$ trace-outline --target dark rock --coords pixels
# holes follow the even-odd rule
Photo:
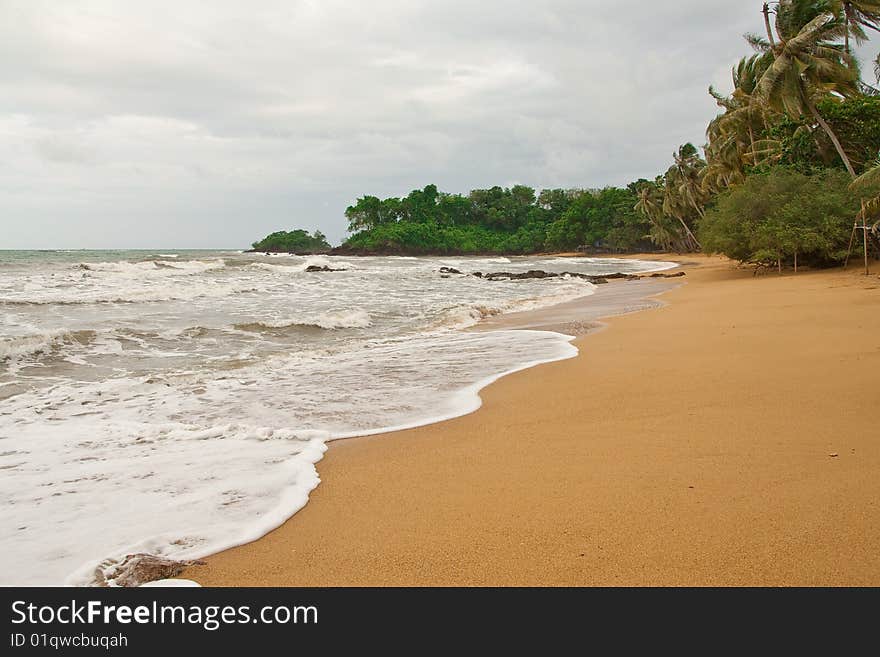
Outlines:
[[[451,274],[461,274],[464,273],[455,268],[449,267],[444,266],[439,269],[440,273]]]
[[[637,279],[641,278],[637,275],[617,272],[617,273],[608,274],[603,276],[604,278],[609,279],[639,280]]]
[[[331,268],[327,265],[321,266],[314,265],[310,265],[306,267],[305,272],[309,273],[316,272],[330,272],[345,271],[345,269],[339,268]]]
[[[146,582],[175,577],[192,565],[204,565],[204,561],[177,561],[145,553],[129,554],[117,565],[105,575],[100,570],[96,571],[96,579],[99,585],[106,585],[106,579],[112,580],[116,585],[124,587],[135,587]]]
[[[669,273],[657,272],[650,274],[650,278],[672,278],[684,276],[687,274],[683,271],[679,271],[674,273]]]
[[[535,279],[552,278],[560,276],[560,274],[553,272],[548,272],[541,270],[530,270],[526,272],[517,273],[505,272],[495,272],[484,275],[484,278],[491,280],[496,280],[503,279],[512,280]]]
[[[483,274],[482,273],[478,271],[479,272],[473,272],[472,275],[476,277],[482,278],[483,276]]]

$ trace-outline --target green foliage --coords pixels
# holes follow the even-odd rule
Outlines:
[[[436,186],[430,185],[421,190],[415,190],[403,199],[392,198],[382,200],[372,196],[364,196],[346,210],[351,236],[346,242],[345,247],[366,252],[395,253],[496,253],[523,254],[554,250],[573,250],[583,245],[594,245],[617,251],[650,247],[643,237],[648,233],[647,222],[632,209],[636,201],[635,192],[629,189],[609,188],[597,191],[551,189],[539,192],[524,185],[473,190],[467,196],[438,192]]]
[[[820,112],[839,138],[856,171],[861,171],[875,160],[880,149],[880,97],[862,96],[841,101],[830,97],[822,100],[816,105]],[[780,141],[780,163],[793,166],[803,171],[808,171],[817,167],[833,167],[843,169],[843,163],[826,133],[807,126],[786,116],[776,118],[767,132],[768,137]]]
[[[748,177],[745,182],[721,194],[713,208],[709,209],[700,224],[700,237],[705,251],[723,254],[745,263],[768,264],[793,261],[796,253],[800,263],[820,266],[840,262],[844,258],[854,216],[859,209],[859,201],[848,189],[851,179],[845,171],[827,168],[810,175],[789,167],[780,166]]]
[[[645,249],[649,242],[668,251],[698,251],[704,238],[707,250],[724,253],[745,262],[767,263],[797,257],[804,263],[822,264],[838,261],[861,198],[867,199],[866,213],[875,218],[880,212],[880,196],[864,186],[880,176],[880,94],[861,83],[858,63],[851,54],[850,39],[861,44],[870,29],[880,29],[880,0],[779,0],[764,6],[766,22],[762,35],[745,36],[757,53],[741,59],[732,70],[734,89],[728,97],[708,88],[722,111],[708,124],[703,155],[689,142],[673,151],[671,167],[652,181],[641,179],[623,189],[583,190],[546,189],[539,192],[522,185],[473,190],[467,196],[440,193],[433,184],[399,199],[364,196],[345,211],[352,234],[347,245],[364,250],[421,253],[530,253],[545,250],[568,250],[584,245],[615,251]],[[852,180],[862,171],[857,188],[847,189],[845,168]]]
[[[272,233],[263,239],[252,244],[253,249],[258,251],[273,252],[304,253],[326,251],[331,248],[325,237],[318,229],[311,235],[303,229],[297,229],[292,231],[280,231]]]

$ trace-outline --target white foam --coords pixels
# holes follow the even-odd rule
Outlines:
[[[218,259],[209,261],[175,261],[173,265],[152,260],[137,262],[107,262],[83,263],[63,269],[32,272],[10,282],[7,288],[0,286],[0,304],[30,304],[39,305],[62,304],[130,303],[178,300],[191,300],[204,297],[215,298],[252,290],[256,287],[250,282],[239,280],[227,281],[207,275],[224,269],[225,261]]]
[[[72,339],[70,332],[65,330],[57,330],[46,333],[9,337],[0,339],[0,361],[6,359],[10,360],[46,352],[56,347],[66,340]]]
[[[362,309],[355,309],[347,311],[329,312],[310,316],[262,321],[255,323],[261,327],[281,329],[302,326],[312,326],[330,330],[349,328],[366,328],[372,326],[372,320],[368,312]]]
[[[175,578],[171,579],[166,579],[156,580],[140,584],[140,587],[157,587],[166,588],[189,587],[200,587],[201,585],[192,580],[180,578]]]
[[[569,336],[539,331],[457,331],[489,315],[544,306],[591,294],[596,287],[580,279],[492,281],[469,276],[440,279],[438,259],[363,259],[348,275],[302,276],[290,271],[311,265],[345,267],[340,260],[318,256],[263,263],[286,271],[257,267],[249,254],[209,268],[202,261],[177,260],[178,271],[143,261],[83,270],[35,268],[0,283],[0,297],[80,299],[70,305],[8,307],[0,319],[1,344],[18,359],[54,349],[69,359],[63,370],[50,362],[17,387],[21,379],[0,370],[0,386],[10,391],[0,407],[0,494],[6,502],[0,542],[0,584],[89,584],[97,568],[108,573],[127,553],[148,552],[174,559],[193,559],[260,537],[300,509],[319,480],[316,468],[329,440],[411,427],[465,414],[480,407],[479,390],[505,373],[577,354]],[[140,304],[97,306],[80,301],[122,294],[182,299],[157,305]],[[515,271],[547,267],[549,260],[520,258],[505,267]],[[485,258],[456,260],[463,270],[485,269]],[[229,327],[248,322],[276,330],[234,331]],[[593,264],[565,261],[566,271],[582,266],[594,274]],[[79,371],[96,363],[103,368],[101,377]],[[228,290],[225,294],[197,296],[202,288]],[[277,330],[305,324],[330,330]],[[234,289],[259,289],[259,294],[232,294]],[[90,331],[88,340],[71,340],[83,330]]]
[[[349,262],[340,260],[336,258],[325,256],[308,256],[302,257],[291,254],[282,254],[296,260],[289,263],[282,264],[278,264],[263,262],[254,262],[249,265],[250,268],[260,270],[281,274],[289,275],[304,272],[307,268],[312,266],[346,270],[356,268]]]

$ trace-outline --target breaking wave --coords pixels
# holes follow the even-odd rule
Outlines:
[[[334,312],[326,313],[307,318],[283,319],[251,322],[235,324],[234,328],[240,330],[253,331],[285,329],[303,327],[319,328],[328,330],[362,328],[372,327],[372,320],[369,314],[360,308],[352,311]]]

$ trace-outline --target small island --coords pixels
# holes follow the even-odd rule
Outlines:
[[[277,231],[252,244],[252,252],[281,253],[294,253],[306,255],[330,252],[331,247],[323,233],[317,229],[311,234],[301,228],[289,231]]]

